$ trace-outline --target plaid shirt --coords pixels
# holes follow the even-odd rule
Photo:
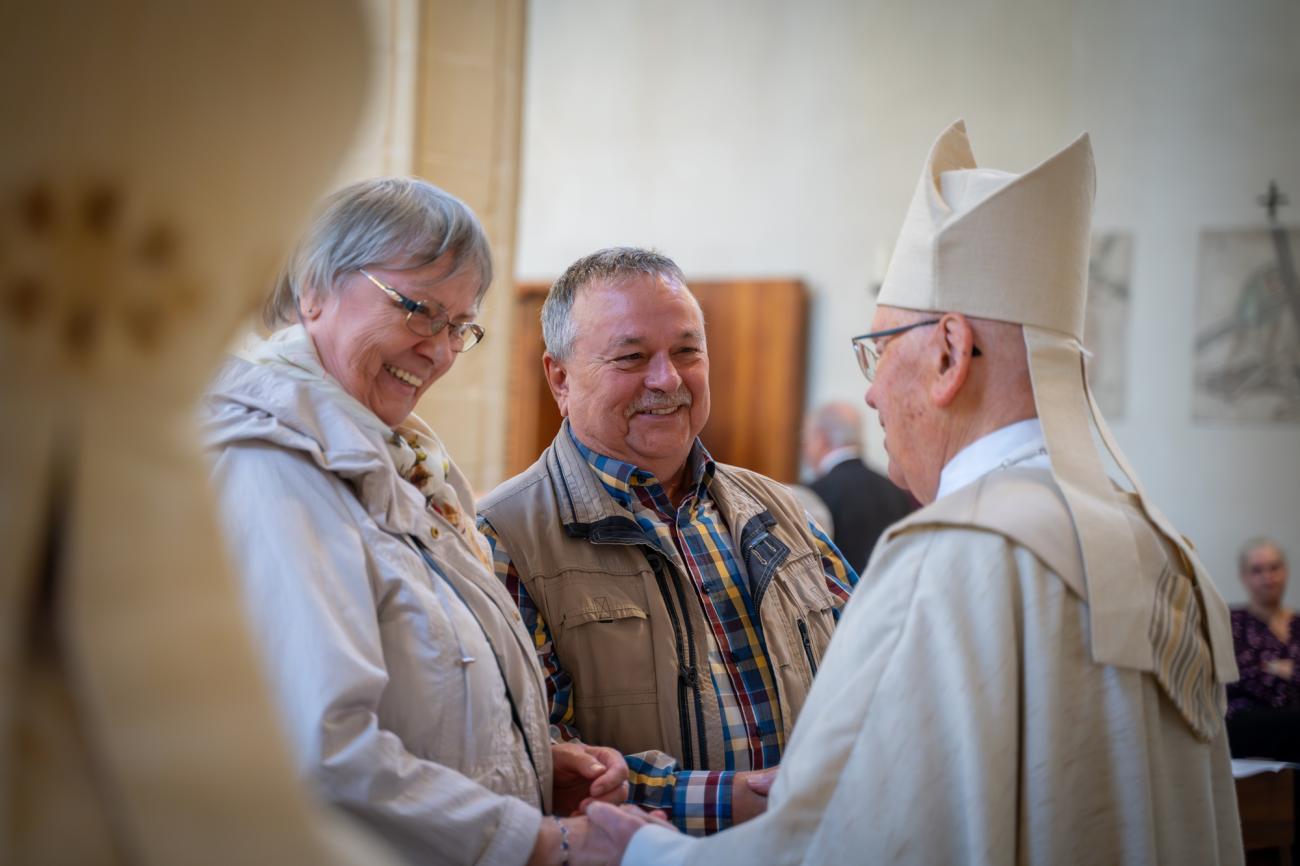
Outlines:
[[[697,439],[690,457],[693,484],[680,506],[674,508],[657,478],[634,465],[593,452],[574,438],[575,444],[612,498],[629,511],[649,543],[657,547],[674,565],[678,575],[687,575],[710,627],[707,637],[708,668],[722,716],[726,770],[717,771],[681,769],[675,758],[657,750],[627,756],[632,803],[668,811],[677,827],[696,835],[715,832],[731,825],[731,791],[736,771],[767,768],[778,764],[785,742],[774,680],[750,591],[730,536],[708,490],[717,466]],[[551,701],[552,737],[575,740],[573,681],[555,654],[550,632],[489,523],[480,518],[479,525],[493,547],[495,571],[517,602],[525,624],[533,634]],[[836,619],[858,577],[825,534],[810,519],[809,526],[819,546],[827,587],[837,602]]]

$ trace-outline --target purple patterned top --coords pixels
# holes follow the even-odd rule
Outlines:
[[[1232,632],[1240,680],[1227,686],[1229,716],[1241,710],[1284,707],[1300,707],[1300,637],[1300,615],[1292,616],[1287,643],[1281,642],[1265,622],[1243,608],[1231,611]],[[1290,659],[1293,663],[1293,676],[1289,679],[1283,679],[1266,671],[1263,664],[1274,659]]]

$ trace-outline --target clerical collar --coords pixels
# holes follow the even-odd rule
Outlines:
[[[1050,468],[1042,427],[1037,417],[1010,424],[984,436],[964,448],[947,463],[942,470],[936,500],[962,488],[997,469],[1011,466],[1041,468]]]
[[[816,470],[818,476],[824,475],[832,469],[842,463],[859,457],[859,449],[854,446],[844,446],[832,450],[826,454],[818,464]]]

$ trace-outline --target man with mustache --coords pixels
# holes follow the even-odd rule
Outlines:
[[[756,473],[715,462],[697,438],[709,416],[709,365],[703,314],[674,261],[640,248],[612,248],[575,261],[552,286],[542,311],[545,374],[565,422],[537,463],[480,501],[480,527],[494,545],[497,572],[512,592],[537,644],[552,700],[553,736],[612,745],[628,755],[632,802],[662,809],[686,832],[708,834],[759,813],[782,751],[857,575],[785,487]]]

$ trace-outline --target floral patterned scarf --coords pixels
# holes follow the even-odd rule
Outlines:
[[[283,329],[242,349],[238,354],[255,364],[271,366],[296,379],[318,385],[333,393],[351,417],[365,428],[378,432],[386,443],[398,474],[422,493],[428,508],[437,513],[459,533],[480,561],[491,571],[492,565],[471,514],[466,514],[456,490],[448,481],[451,463],[444,446],[430,428],[419,418],[412,414],[394,429],[390,429],[370,410],[350,395],[323,369],[310,337],[303,326],[298,324]]]

